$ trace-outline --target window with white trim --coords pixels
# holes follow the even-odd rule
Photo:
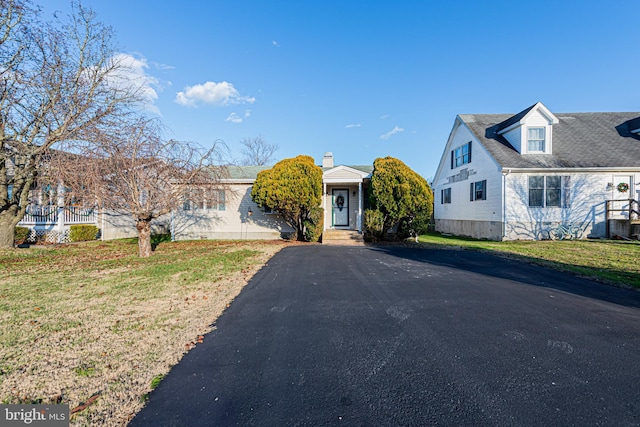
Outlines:
[[[527,147],[528,153],[544,153],[546,148],[545,127],[529,127],[527,130]]]
[[[212,190],[211,194],[209,194],[203,189],[192,189],[187,191],[186,191],[183,197],[183,210],[188,211],[192,210],[205,209],[224,211],[226,210],[226,196],[224,190]]]
[[[529,176],[529,207],[557,207],[566,208],[570,207],[571,202],[570,197],[570,176]]]
[[[470,201],[482,200],[486,200],[487,194],[487,181],[485,180],[476,182],[470,183]]]

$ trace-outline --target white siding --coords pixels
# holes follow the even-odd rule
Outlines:
[[[276,214],[266,214],[251,200],[251,185],[247,184],[230,185],[225,193],[226,201],[225,210],[221,211],[216,209],[199,209],[188,211],[178,210],[174,218],[174,231],[176,240],[209,239],[276,239],[294,231]],[[252,212],[249,217],[249,208]]]
[[[338,180],[343,180],[347,181],[352,180],[358,180],[362,179],[362,175],[356,172],[350,170],[344,169],[339,169],[325,174],[325,179]]]
[[[518,127],[502,135],[519,153],[522,153],[522,142],[523,138],[522,131],[522,127]],[[526,134],[523,139],[526,141]]]
[[[436,219],[453,220],[501,221],[501,183],[502,176],[495,163],[486,151],[465,126],[459,126],[452,135],[449,146],[444,154],[447,158],[434,185],[434,214]],[[471,163],[451,169],[451,150],[472,140]],[[470,183],[487,180],[487,200],[470,201]],[[451,204],[441,204],[441,189],[451,188]]]
[[[506,176],[505,239],[544,239],[549,238],[549,231],[559,224],[570,224],[580,227],[579,238],[594,237],[606,237],[606,226],[605,217],[606,201],[615,198],[615,188],[609,185],[613,180],[615,174],[611,173],[592,174],[586,173],[514,173]],[[550,176],[557,175],[570,177],[570,206],[565,208],[555,207],[529,207],[528,203],[529,197],[528,180],[531,175],[540,176]],[[634,175],[634,180],[639,180],[640,173]]]

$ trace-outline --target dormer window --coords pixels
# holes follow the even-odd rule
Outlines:
[[[503,136],[514,149],[521,154],[552,154],[552,135],[553,125],[559,124],[559,119],[552,114],[541,102],[536,104],[497,125],[497,134]]]
[[[545,127],[529,127],[527,134],[527,149],[529,153],[540,152],[545,153]]]

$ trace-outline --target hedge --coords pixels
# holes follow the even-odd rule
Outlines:
[[[69,237],[71,242],[76,242],[94,240],[97,238],[98,232],[98,227],[94,225],[70,225],[70,233]]]

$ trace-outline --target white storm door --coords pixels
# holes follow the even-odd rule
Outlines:
[[[332,192],[332,218],[333,226],[349,226],[349,189],[333,189]]]
[[[613,200],[627,200],[631,197],[632,185],[632,177],[628,176],[616,175],[613,180]],[[628,218],[628,210],[629,206],[628,202],[622,202],[614,202],[615,209],[622,209],[625,211],[619,212],[621,211],[614,212],[613,218]]]

